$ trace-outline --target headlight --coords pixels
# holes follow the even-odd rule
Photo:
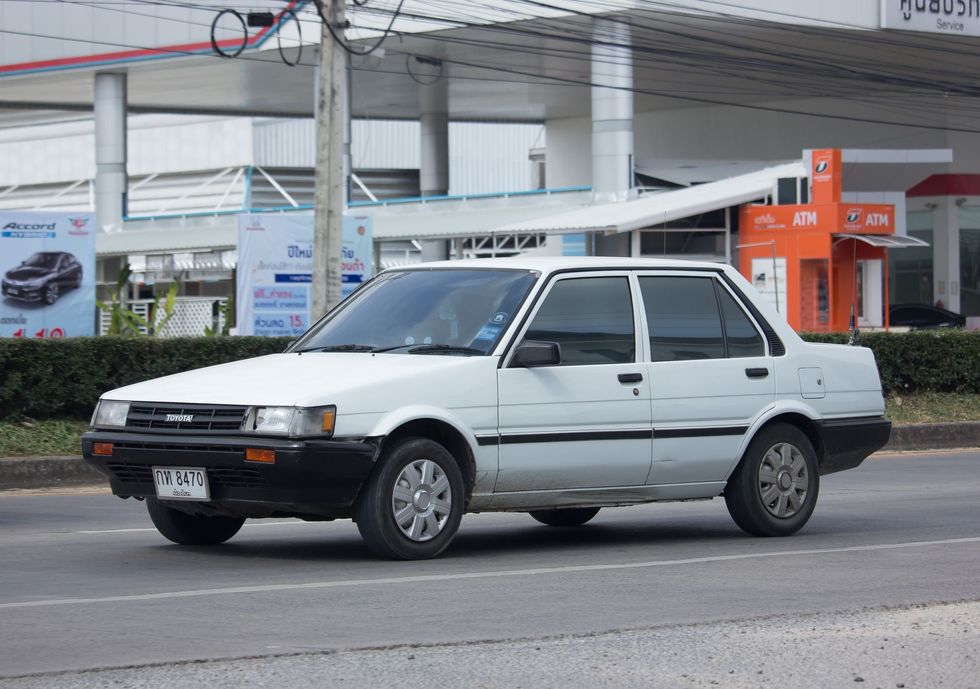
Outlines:
[[[130,405],[129,401],[100,400],[93,414],[91,425],[94,427],[125,427]]]
[[[306,408],[282,407],[256,407],[247,418],[244,430],[258,434],[285,435],[292,437],[328,437],[332,435],[336,416],[336,406],[329,406]]]

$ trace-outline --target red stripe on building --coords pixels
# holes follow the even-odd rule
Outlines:
[[[5,65],[0,65],[0,74],[6,73],[74,65],[82,66],[89,63],[99,63],[107,61],[123,61],[146,56],[167,55],[178,56],[185,53],[194,53],[204,50],[211,50],[212,46],[210,41],[167,46],[156,48],[143,48],[124,51],[102,53],[93,55],[77,56]],[[246,47],[251,47],[263,39],[265,35],[279,28],[284,15],[297,6],[299,0],[291,0],[285,9],[276,15],[273,26],[265,27],[245,41]],[[216,43],[221,48],[237,48],[241,43],[241,39],[225,39]]]
[[[907,197],[950,196],[980,196],[980,174],[934,174],[905,192]]]

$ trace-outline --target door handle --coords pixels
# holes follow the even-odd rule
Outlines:
[[[641,373],[624,373],[618,375],[619,382],[624,383],[637,383],[642,381],[643,377]]]
[[[764,378],[768,376],[769,372],[767,368],[761,367],[763,368],[746,368],[745,371],[746,376],[750,378]]]

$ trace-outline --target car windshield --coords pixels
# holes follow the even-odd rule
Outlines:
[[[381,274],[349,298],[350,302],[317,324],[298,341],[291,351],[394,351],[415,354],[485,355],[491,351],[538,276],[536,272],[523,270],[462,269],[400,270]]]
[[[45,268],[54,268],[57,264],[60,254],[45,252],[40,252],[34,254],[23,263],[27,266]]]

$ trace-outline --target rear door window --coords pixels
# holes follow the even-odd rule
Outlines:
[[[712,277],[686,276],[641,276],[639,280],[649,332],[652,361],[671,361],[762,356],[765,351],[761,335],[732,296]]]
[[[649,331],[652,361],[668,361],[725,358],[725,347],[721,321],[712,278],[677,276],[639,277]]]

